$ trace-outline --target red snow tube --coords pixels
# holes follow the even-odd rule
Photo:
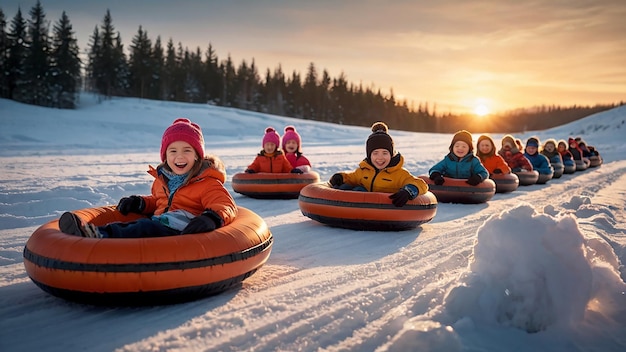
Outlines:
[[[548,174],[542,174],[540,173],[537,179],[536,183],[539,184],[544,184],[546,183],[553,178],[554,172],[552,172]]]
[[[444,177],[445,182],[441,185],[436,185],[427,175],[422,175],[417,177],[419,177],[427,183],[431,192],[435,194],[439,202],[448,203],[458,203],[473,204],[486,202],[492,198],[496,191],[496,185],[494,181],[490,179],[485,180],[476,186],[472,186],[466,183],[467,179],[459,179]]]
[[[297,199],[301,189],[307,185],[321,181],[319,175],[316,171],[311,171],[302,174],[284,173],[256,173],[252,174],[244,173],[237,173],[232,178],[232,185],[233,191],[247,196],[252,198],[269,199]]]
[[[389,193],[340,190],[331,188],[326,181],[306,186],[301,190],[299,198],[299,206],[303,215],[326,225],[357,230],[388,231],[408,230],[430,221],[434,218],[437,210],[437,199],[431,192],[418,196],[414,200],[410,200],[402,207],[394,206],[389,198]]]
[[[513,173],[504,174],[491,174],[490,177],[495,183],[496,187],[496,193],[506,193],[515,191],[519,185],[519,179],[517,175]]]
[[[596,167],[601,165],[602,163],[602,158],[599,156],[591,156],[590,158],[589,156],[590,163],[589,167]]]
[[[60,232],[57,220],[50,221],[37,229],[28,240],[23,253],[26,272],[34,283],[48,293],[69,300],[100,305],[123,305],[168,304],[191,300],[222,292],[238,284],[251,275],[266,262],[270,254],[273,242],[272,234],[263,219],[249,209],[239,207],[237,216],[231,224],[208,233],[146,238],[113,238],[95,239],[70,235]],[[123,216],[111,206],[79,210],[74,212],[85,221],[100,225],[115,221],[130,221],[140,218],[138,214]]]

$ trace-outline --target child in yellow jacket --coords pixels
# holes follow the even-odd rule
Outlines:
[[[408,170],[403,167],[404,160],[401,154],[395,151],[393,140],[389,135],[387,125],[382,122],[377,122],[372,125],[372,133],[368,138],[366,144],[366,158],[359,163],[359,167],[355,171],[335,173],[329,181],[332,187],[347,190],[392,193],[389,197],[396,207],[403,207],[410,199],[414,199],[419,195],[425,194],[428,190],[428,185],[422,180],[412,175]]]

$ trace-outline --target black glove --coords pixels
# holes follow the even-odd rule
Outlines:
[[[303,171],[301,169],[295,168],[291,170],[291,173],[296,174],[303,174]]]
[[[474,174],[470,176],[466,182],[467,183],[473,186],[475,186],[482,182],[483,180],[481,176],[477,174]]]
[[[332,186],[336,187],[340,186],[344,183],[343,180],[343,175],[339,173],[335,173],[331,178],[330,181],[329,181]]]
[[[245,172],[251,174],[256,173],[256,171],[252,169],[246,169]]]
[[[502,174],[502,170],[501,170],[497,168],[493,170],[493,174]]]
[[[141,214],[145,208],[145,202],[141,196],[131,195],[133,196],[125,197],[121,198],[118,204],[116,209],[124,215],[126,215],[131,212]]]
[[[512,172],[521,172],[522,170],[522,168],[518,167],[514,168],[513,167]]]
[[[196,233],[209,232],[215,230],[217,226],[215,221],[214,216],[208,214],[208,213],[204,213],[192,219],[187,226],[183,229],[181,234],[192,234]]]
[[[441,174],[442,173],[437,172],[433,172],[430,176],[429,178],[434,181],[435,184],[438,185],[442,185],[445,181],[445,180]]]
[[[392,201],[393,205],[397,207],[401,207],[405,205],[409,199],[410,198],[410,194],[407,190],[403,189],[402,189],[397,192],[390,195],[389,197]]]

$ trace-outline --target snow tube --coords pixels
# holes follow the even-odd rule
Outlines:
[[[589,159],[590,162],[589,167],[596,167],[601,165],[602,163],[602,158],[599,156],[593,156],[589,157]]]
[[[321,181],[319,175],[316,171],[311,171],[303,174],[283,173],[256,173],[252,174],[244,173],[237,173],[232,178],[232,185],[233,191],[247,196],[252,198],[265,199],[297,199],[301,189],[307,185]]]
[[[485,180],[476,186],[472,186],[466,183],[467,179],[457,179],[446,177],[444,177],[445,182],[441,185],[435,185],[433,181],[426,175],[422,175],[417,177],[419,177],[427,183],[431,192],[436,196],[439,202],[448,203],[455,203],[474,204],[486,202],[492,198],[496,191],[496,185],[494,181],[490,179]]]
[[[576,171],[583,171],[587,169],[589,167],[590,163],[589,159],[586,159],[586,158],[582,160],[575,160],[576,166]]]
[[[496,187],[496,193],[506,193],[515,191],[519,185],[519,179],[517,175],[513,173],[504,174],[491,174],[490,177],[495,183]]]
[[[540,173],[537,179],[536,184],[544,184],[546,183],[553,178],[554,172],[552,172],[548,174],[542,174]]]
[[[32,281],[43,290],[55,296],[74,301],[99,305],[145,305],[178,303],[216,294],[231,288],[250,276],[266,262],[271,252],[273,237],[264,220],[250,210],[239,206],[237,218],[230,224],[208,233],[148,238],[108,238],[100,239],[79,237],[60,232],[57,220],[50,221],[37,229],[28,240],[23,252],[25,269]],[[100,225],[115,221],[131,221],[142,217],[137,214],[123,216],[112,206],[84,209],[74,212],[85,221]]]
[[[326,181],[314,184],[308,185],[301,190],[299,198],[299,206],[303,215],[326,225],[356,230],[389,231],[408,230],[430,221],[434,218],[437,210],[437,198],[430,192],[417,196],[414,200],[410,200],[402,207],[395,207],[389,198],[390,193],[372,192],[364,192],[333,189]]]
[[[570,164],[565,164],[564,167],[564,174],[571,174],[575,172],[576,170],[576,164],[574,163]]]
[[[551,165],[553,168],[554,169],[553,178],[559,178],[563,175],[565,167],[564,166],[562,163],[552,163]]]
[[[535,184],[539,178],[539,173],[535,170],[531,171],[523,171],[515,172],[519,179],[519,185],[523,185],[523,186]]]

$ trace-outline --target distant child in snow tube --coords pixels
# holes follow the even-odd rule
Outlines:
[[[532,171],[533,168],[529,160],[525,157],[521,151],[521,149],[512,135],[507,134],[502,138],[501,143],[501,148],[498,153],[507,163],[513,172]]]
[[[245,171],[247,173],[257,173],[261,172],[266,173],[301,173],[295,170],[280,149],[280,136],[273,127],[267,127],[262,142],[263,149],[256,156],[252,164],[249,165]]]
[[[388,126],[382,122],[377,122],[372,125],[372,132],[366,142],[366,158],[359,163],[359,167],[355,171],[335,173],[329,181],[332,187],[347,190],[392,193],[389,197],[396,207],[402,207],[409,201],[428,192],[428,185],[422,180],[412,175],[408,170],[403,167],[404,159],[402,155],[394,150],[393,140],[388,133]]]
[[[117,205],[117,210],[124,215],[135,213],[148,216],[131,222],[115,222],[100,226],[89,223],[83,223],[76,214],[69,212],[63,213],[59,220],[59,228],[63,233],[79,236],[97,238],[132,238],[157,237],[209,232],[231,223],[237,215],[237,207],[232,197],[224,186],[226,177],[223,164],[220,159],[214,156],[205,156],[203,135],[200,126],[185,118],[178,118],[163,132],[160,154],[162,162],[157,168],[150,167],[148,173],[155,178],[151,190],[151,195],[144,196],[134,195],[122,198]]]
[[[287,159],[293,167],[292,173],[303,173],[311,171],[311,164],[307,158],[302,154],[302,142],[301,137],[294,126],[285,127],[282,139],[282,149]]]
[[[439,162],[432,167],[429,171],[429,178],[437,185],[442,185],[445,181],[444,176],[457,179],[466,179],[469,185],[475,186],[488,178],[489,174],[487,170],[483,165],[478,157],[473,154],[473,146],[471,133],[465,130],[461,130],[455,134],[449,147],[449,153]]]
[[[566,141],[564,140],[559,140],[557,147],[557,149],[563,161],[564,166],[569,167],[575,166],[575,162],[572,153],[568,150],[568,146]]]
[[[511,174],[511,169],[503,158],[498,154],[496,154],[496,149],[495,144],[492,138],[488,135],[482,135],[478,138],[477,145],[477,151],[476,155],[480,160],[483,165],[487,170],[491,174]]]
[[[533,169],[544,175],[553,174],[554,170],[551,164],[549,159],[544,155],[539,153],[538,150],[540,143],[538,137],[530,137],[527,141],[524,156],[532,163]]]

